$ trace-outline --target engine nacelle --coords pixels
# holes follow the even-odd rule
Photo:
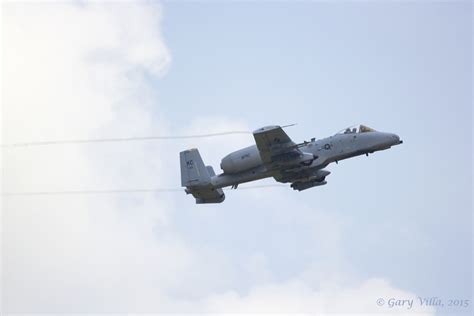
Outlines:
[[[225,173],[230,174],[237,173],[249,170],[263,164],[257,147],[254,145],[239,150],[231,153],[226,156],[222,159],[220,164],[221,168]]]

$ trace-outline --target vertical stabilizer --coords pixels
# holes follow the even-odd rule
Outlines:
[[[219,203],[226,199],[222,189],[213,187],[211,183],[211,177],[216,175],[211,165],[206,167],[197,149],[190,149],[180,153],[181,181],[181,185],[186,188],[185,192],[194,196],[197,204],[210,203]]]
[[[181,175],[181,183],[183,187],[195,186],[199,186],[211,183],[210,182],[210,175],[197,149],[190,149],[180,153]]]

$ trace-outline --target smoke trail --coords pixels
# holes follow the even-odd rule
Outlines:
[[[184,188],[157,188],[155,189],[129,189],[97,190],[78,190],[56,191],[48,191],[26,192],[5,192],[0,195],[4,197],[23,196],[43,196],[66,195],[92,195],[123,194],[127,193],[131,194],[138,193],[159,193],[180,192],[184,192]],[[233,190],[233,191],[253,189],[266,188],[281,187],[279,188],[288,187],[285,185],[275,184],[271,185],[259,185],[239,187],[238,189],[234,189],[226,188],[223,190]]]
[[[204,138],[222,136],[236,134],[252,134],[248,131],[230,131],[228,132],[212,133],[206,134],[190,135],[168,136],[151,136],[135,137],[113,138],[82,139],[72,140],[63,140],[43,141],[27,142],[6,144],[2,144],[2,148],[14,148],[18,147],[41,146],[53,145],[74,144],[96,143],[117,142],[142,141],[161,140],[189,139],[198,138]]]

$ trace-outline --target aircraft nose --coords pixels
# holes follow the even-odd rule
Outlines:
[[[397,145],[395,144],[402,144],[403,142],[398,135],[394,134],[390,134],[390,138],[393,143],[393,144]]]

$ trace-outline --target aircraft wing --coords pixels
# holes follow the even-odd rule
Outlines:
[[[268,126],[255,130],[253,133],[261,158],[264,163],[271,163],[281,159],[290,159],[294,156],[299,156],[302,152],[296,148],[295,144],[283,130],[280,126]]]

